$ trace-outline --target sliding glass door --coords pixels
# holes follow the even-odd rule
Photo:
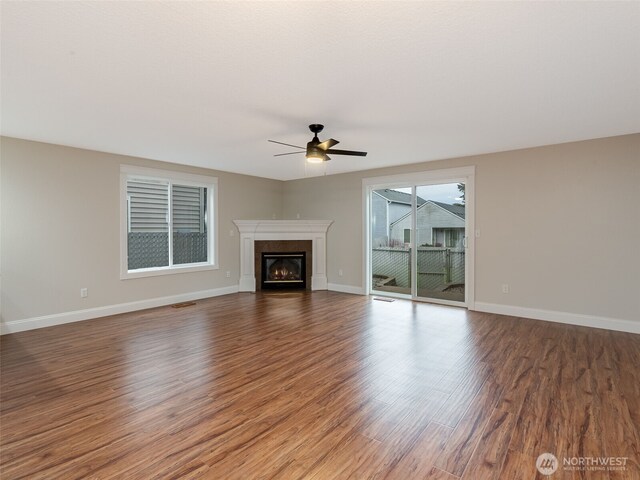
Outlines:
[[[412,197],[411,188],[383,188],[371,191],[370,204],[371,218],[370,222],[371,228],[370,254],[372,277],[372,289],[381,292],[412,295],[412,282],[411,267],[412,263],[410,233],[413,216],[412,209]]]
[[[432,185],[416,186],[417,199],[416,218],[416,297],[432,300],[436,299],[460,302],[465,302],[465,254],[466,230],[464,197],[465,183],[445,183]]]
[[[470,298],[467,282],[469,275],[469,243],[468,232],[470,221],[468,203],[470,176],[466,175],[429,179],[426,174],[426,181],[420,183],[409,181],[370,186],[366,191],[368,210],[368,261],[369,291],[373,293],[457,305],[467,305]]]

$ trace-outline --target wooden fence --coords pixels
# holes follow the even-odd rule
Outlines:
[[[435,290],[442,290],[451,284],[465,284],[465,249],[456,249],[437,247],[419,247],[417,251],[417,261],[418,289]],[[395,278],[395,286],[408,288],[411,284],[411,250],[402,248],[379,247],[372,249],[372,272],[374,276]]]

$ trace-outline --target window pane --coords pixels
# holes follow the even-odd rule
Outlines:
[[[418,203],[416,223],[418,246],[416,254],[417,296],[424,298],[461,302],[465,301],[465,250],[461,246],[465,230],[464,183],[446,183],[440,184],[417,186],[416,190],[419,198],[423,199],[422,204]]]
[[[208,231],[206,219],[207,215],[207,188],[178,185],[172,185],[173,249],[173,265],[207,262]]]
[[[371,228],[371,284],[374,291],[408,294],[412,293],[410,281],[411,273],[410,227],[412,223],[411,208],[411,192],[406,189],[390,189],[386,188],[372,191],[371,196],[370,224]]]
[[[448,232],[447,247],[453,248],[457,248],[461,247],[462,243],[463,234],[461,229],[449,229]]]
[[[127,193],[128,207],[127,211],[128,237],[128,269],[132,270],[145,268],[169,266],[168,225],[168,184],[159,182],[140,180],[127,180]]]

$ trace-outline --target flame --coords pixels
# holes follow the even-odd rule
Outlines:
[[[290,276],[290,272],[285,268],[287,267],[284,267],[280,269],[276,268],[272,274],[273,279],[278,280],[282,280],[286,279]]]

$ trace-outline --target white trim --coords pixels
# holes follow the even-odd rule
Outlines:
[[[175,265],[163,267],[155,267],[147,269],[139,269],[128,272],[125,277],[121,275],[120,280],[126,280],[136,278],[140,278],[164,275],[168,275],[210,270],[218,270],[220,266],[207,263],[200,263],[196,264]]]
[[[362,214],[363,212],[362,223],[363,248],[362,257],[362,273],[361,282],[363,286],[363,293],[367,295],[371,294],[372,289],[372,285],[369,262],[369,258],[371,247],[371,237],[373,236],[370,218],[371,216],[372,204],[370,192],[374,190],[367,186],[363,178],[362,195]]]
[[[333,221],[329,220],[233,220],[241,234],[248,233],[275,234],[286,233],[326,233]]]
[[[442,180],[447,180],[452,177],[458,177],[463,178],[475,174],[475,166],[470,166],[446,169],[428,170],[417,172],[410,172],[401,174],[377,177],[362,178],[363,186],[369,186],[373,190],[381,188],[391,188],[410,187],[418,184],[422,185],[437,184],[442,183]]]
[[[327,287],[328,290],[338,292],[357,295],[365,295],[364,288],[362,287],[348,285],[340,284],[328,283]]]
[[[226,287],[199,291],[125,303],[68,312],[12,321],[1,324],[0,334],[6,334],[75,322],[124,313],[178,303],[231,294],[238,292],[238,285],[234,285]]]
[[[417,225],[418,221],[417,200],[417,185],[411,185],[411,194],[412,198],[410,214],[411,218],[410,252],[410,279],[411,299],[418,299],[418,277],[417,258],[418,254],[417,249]]]
[[[312,257],[311,290],[327,290],[328,281],[326,263],[326,232],[333,221],[327,220],[234,220],[240,233],[240,272],[239,291],[256,292],[255,265],[255,240],[312,240]]]
[[[465,265],[465,276],[466,308],[473,310],[475,307],[475,248],[476,240],[475,233],[476,229],[475,220],[475,207],[476,203],[475,190],[475,166],[468,169],[468,172],[465,177],[465,233],[464,244],[466,260]]]
[[[179,171],[158,169],[122,164],[120,166],[120,172],[129,175],[133,175],[142,177],[146,177],[154,179],[163,178],[174,180],[178,180],[182,182],[186,182],[185,185],[196,186],[206,186],[209,184],[213,183],[217,184],[217,177],[187,173]]]
[[[636,321],[603,317],[588,315],[523,307],[480,302],[476,302],[474,310],[482,312],[519,317],[536,320],[541,320],[566,324],[596,328],[640,334],[640,321]]]
[[[120,169],[120,279],[124,280],[145,277],[219,269],[218,256],[219,241],[218,234],[218,177],[200,175],[168,170],[164,170],[121,164]],[[170,265],[163,267],[155,267],[147,269],[128,270],[128,260],[127,256],[128,244],[128,212],[127,179],[134,176],[139,178],[160,179],[167,180],[169,184],[178,183],[182,185],[207,188],[207,226],[209,233],[208,237],[207,262],[195,264],[172,265],[171,253],[169,257]],[[172,218],[169,214],[168,236],[169,246],[169,252],[172,252]],[[168,190],[168,204],[172,205],[171,188]]]

